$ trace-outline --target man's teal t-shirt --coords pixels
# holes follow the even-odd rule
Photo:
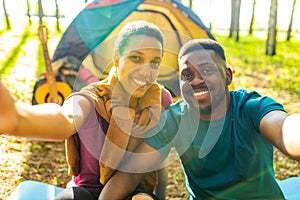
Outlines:
[[[145,139],[146,143],[158,150],[163,154],[167,156],[171,148],[174,147],[180,157],[181,163],[185,172],[190,199],[208,199],[212,198],[223,199],[284,199],[283,194],[278,185],[274,176],[273,163],[273,146],[264,139],[260,132],[260,122],[264,115],[273,110],[284,110],[283,106],[272,99],[268,97],[264,97],[255,92],[249,92],[245,90],[230,91],[231,99],[230,108],[225,117],[217,121],[201,121],[184,100],[179,101],[170,106],[168,110],[164,112],[159,125],[148,134],[148,138]]]

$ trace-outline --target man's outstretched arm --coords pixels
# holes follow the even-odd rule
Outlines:
[[[285,154],[299,161],[300,161],[300,131],[299,133],[300,127],[300,114],[295,114],[289,115],[282,111],[272,111],[264,116],[261,121],[260,128],[262,133],[269,142],[275,146]]]

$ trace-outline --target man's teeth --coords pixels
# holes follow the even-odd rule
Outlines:
[[[136,79],[133,79],[134,82],[138,85],[142,86],[147,84],[147,82],[145,81],[140,80]]]
[[[200,96],[208,93],[208,90],[203,91],[196,92],[195,91],[194,96],[198,97],[196,96]]]

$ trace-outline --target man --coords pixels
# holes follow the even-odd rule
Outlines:
[[[210,39],[197,39],[188,42],[180,49],[179,56],[180,76],[183,99],[173,104],[164,114],[159,125],[149,133],[144,142],[140,147],[122,167],[124,172],[119,171],[107,184],[101,194],[99,199],[123,199],[122,194],[130,193],[146,172],[160,167],[163,160],[173,146],[179,155],[186,177],[189,199],[208,199],[212,198],[223,199],[281,199],[285,198],[274,176],[273,163],[273,145],[285,154],[300,161],[300,114],[288,115],[280,104],[268,97],[262,96],[257,93],[244,90],[229,91],[228,86],[232,80],[232,70],[227,67],[224,51],[220,44]],[[119,186],[121,180],[129,184]],[[163,165],[169,164],[165,159]],[[112,189],[118,187],[118,191]]]

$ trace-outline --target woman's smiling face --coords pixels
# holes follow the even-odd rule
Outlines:
[[[162,44],[155,37],[151,37],[146,35],[136,35],[128,39],[128,42],[122,54],[117,53],[115,57],[115,65],[118,70],[118,78],[123,86],[129,94],[136,97],[140,97],[144,95],[144,94],[157,79],[159,72],[160,64],[162,60]]]

